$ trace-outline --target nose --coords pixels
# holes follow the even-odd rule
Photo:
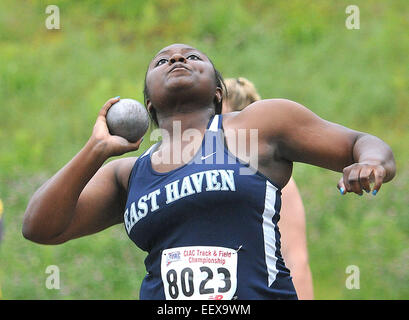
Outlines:
[[[176,53],[174,54],[173,54],[169,60],[169,63],[172,64],[176,62],[179,62],[186,63],[186,58],[182,55],[180,53]]]

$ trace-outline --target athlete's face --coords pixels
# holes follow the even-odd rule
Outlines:
[[[217,87],[214,67],[206,55],[198,50],[189,46],[182,44],[174,44],[162,49],[153,59],[149,65],[146,77],[146,84],[149,94],[147,101],[148,110],[153,104],[159,113],[163,107],[167,107],[170,101],[175,101],[179,103],[190,102],[194,102],[199,105],[208,106],[212,104],[215,97],[221,98],[222,89]]]

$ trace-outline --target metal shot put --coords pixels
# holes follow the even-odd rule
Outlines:
[[[146,132],[149,125],[149,116],[147,111],[141,103],[132,99],[121,99],[109,108],[106,118],[108,129],[111,134],[120,136],[131,142],[137,142]]]

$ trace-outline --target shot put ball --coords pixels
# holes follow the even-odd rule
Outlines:
[[[107,124],[110,134],[120,136],[131,142],[136,142],[145,134],[149,126],[149,116],[145,107],[138,101],[131,99],[120,99],[118,102],[111,106],[106,115]]]

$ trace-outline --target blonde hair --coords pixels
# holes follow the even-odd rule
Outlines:
[[[239,111],[243,109],[250,104],[261,99],[253,83],[247,79],[242,77],[237,78],[231,78],[225,79],[225,82],[227,91],[227,95],[225,95],[225,100],[233,110],[231,111]]]

